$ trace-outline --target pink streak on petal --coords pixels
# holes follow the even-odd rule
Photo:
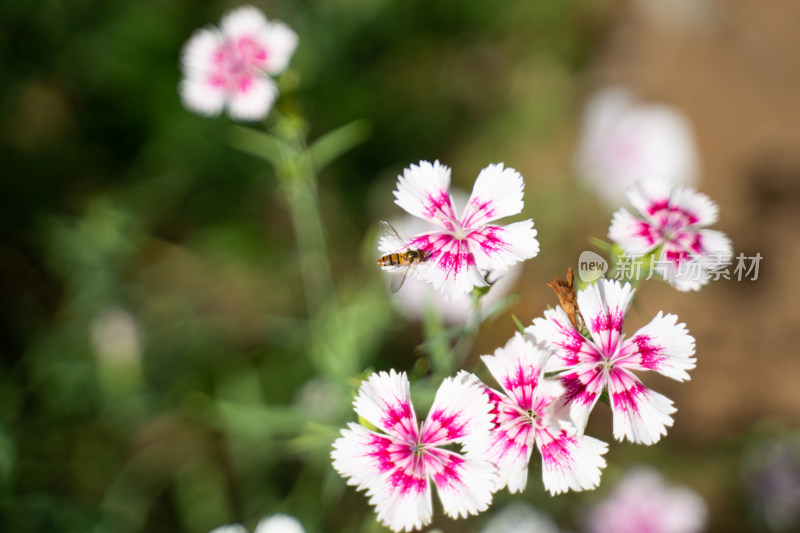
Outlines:
[[[476,197],[471,199],[469,203],[473,210],[467,219],[462,221],[462,227],[471,227],[475,220],[487,219],[491,220],[496,210],[492,208],[492,200],[483,201],[479,198]],[[465,212],[469,210],[466,208]]]
[[[656,229],[647,221],[641,220],[637,220],[636,224],[631,233],[632,235],[643,238],[647,242],[647,246],[651,246],[657,242],[661,237],[660,232]]]
[[[236,85],[236,90],[243,94],[247,93],[254,85],[254,81],[253,76],[249,75],[243,75],[237,80]]]
[[[411,441],[416,438],[416,424],[413,419],[414,417],[411,406],[407,401],[399,400],[391,405],[387,403],[385,406],[385,410],[382,418],[381,423],[384,428],[390,428],[395,431],[401,436]]]
[[[409,471],[401,467],[396,468],[390,475],[388,480],[395,492],[401,496],[405,495],[411,492],[422,494],[426,492],[428,484],[428,479],[424,469],[414,458],[414,467]]]
[[[572,325],[568,323],[562,323],[553,317],[549,318],[558,327],[559,338],[550,341],[560,348],[557,353],[563,364],[569,366],[588,361],[601,361],[602,357]]]
[[[517,405],[524,410],[532,409],[533,405],[533,391],[538,383],[538,379],[539,369],[529,366],[524,366],[517,363],[512,374],[511,372],[502,379],[505,390],[511,392]]]
[[[454,220],[456,219],[450,196],[448,190],[442,190],[435,194],[429,194],[425,206],[425,213],[430,218],[441,218],[436,215],[441,214],[444,218],[443,222],[447,220]],[[455,228],[449,227],[448,229],[453,229]]]
[[[471,239],[478,244],[486,255],[490,256],[500,251],[506,251],[510,244],[498,235],[503,231],[503,228],[496,226],[487,226],[478,231],[474,231],[467,235],[467,239]]]
[[[597,396],[602,390],[606,383],[606,380],[603,372],[584,364],[580,370],[561,375],[559,379],[566,389],[563,399],[564,403],[574,402],[584,406],[592,406]]]
[[[437,459],[442,463],[432,477],[437,487],[442,488],[463,484],[460,473],[463,469],[462,465],[466,461],[460,456],[453,453],[437,455]]]
[[[448,278],[454,278],[475,265],[475,259],[465,241],[457,239],[448,233],[437,233],[419,236],[411,241],[410,248],[426,251],[429,255],[428,263],[440,270],[445,271]]]
[[[421,443],[427,443],[436,442],[442,440],[452,441],[456,439],[463,438],[466,434],[467,421],[461,412],[452,413],[448,415],[446,409],[438,409],[429,415],[428,422],[425,432],[421,437]],[[440,434],[444,430],[444,437]]]
[[[638,363],[642,368],[657,371],[660,369],[665,359],[663,346],[654,343],[651,337],[644,335],[635,335],[629,342],[638,348],[638,354],[640,359]]]
[[[646,394],[647,390],[641,382],[635,381],[628,377],[624,370],[611,370],[609,378],[619,383],[613,388],[618,392],[613,392],[611,395],[612,406],[615,410],[639,412],[639,398]]]
[[[573,470],[575,466],[572,452],[577,445],[577,439],[574,437],[567,437],[566,431],[562,430],[557,436],[553,436],[549,431],[545,429],[537,430],[537,440],[542,443],[540,449],[542,458],[543,468],[547,468],[558,471],[569,471]]]

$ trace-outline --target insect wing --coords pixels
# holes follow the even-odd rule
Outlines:
[[[399,235],[392,225],[386,221],[381,221],[380,226],[382,235],[380,239],[379,246],[382,251],[389,253],[401,252],[408,248],[406,241],[402,238]]]
[[[396,293],[403,285],[406,277],[412,265],[410,264],[398,266],[392,273],[390,283],[390,289],[392,293]]]

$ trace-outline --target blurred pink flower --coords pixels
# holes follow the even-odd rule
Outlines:
[[[696,182],[699,174],[699,165],[694,140],[689,122],[676,108],[663,104],[639,104],[628,91],[617,87],[601,90],[591,98],[585,109],[582,130],[582,135],[576,155],[576,167],[581,178],[593,188],[601,199],[611,207],[619,206],[624,202],[626,190],[637,180],[651,178],[670,181],[677,184],[692,184]]]
[[[687,487],[666,485],[661,475],[653,469],[641,468],[630,472],[625,476],[606,500],[592,508],[587,514],[585,523],[588,533],[699,533],[705,529],[708,513],[706,503],[697,493]]]
[[[619,244],[627,256],[636,257],[660,249],[657,272],[669,283],[681,291],[698,290],[711,279],[713,271],[730,263],[732,255],[732,243],[724,233],[706,228],[717,221],[719,208],[709,197],[689,187],[675,186],[667,182],[656,180],[643,180],[633,185],[628,193],[628,198],[641,217],[636,217],[624,208],[619,209],[613,216],[607,237]]]
[[[219,114],[226,106],[229,114],[234,120],[253,121],[266,117],[278,93],[277,84],[269,77],[284,71],[298,43],[297,34],[283,23],[268,20],[261,11],[252,6],[242,6],[223,15],[219,29],[212,27],[197,30],[184,46],[181,57],[181,65],[184,76],[180,84],[179,90],[183,104],[188,109],[202,115],[211,116]]]

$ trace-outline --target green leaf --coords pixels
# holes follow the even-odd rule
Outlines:
[[[606,252],[611,253],[614,247],[614,245],[596,237],[590,237],[589,242],[598,248]]]
[[[525,334],[525,328],[519,319],[513,314],[512,313],[511,317],[520,333]]]
[[[314,142],[309,149],[314,167],[318,170],[323,168],[346,152],[365,141],[370,136],[371,130],[371,126],[366,120],[357,120],[327,133]]]
[[[234,126],[230,128],[230,134],[228,143],[231,147],[259,158],[277,167],[284,160],[285,149],[285,144],[281,139],[270,134],[250,128],[239,126]]]

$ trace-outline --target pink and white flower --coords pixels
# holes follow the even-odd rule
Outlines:
[[[496,220],[518,214],[523,210],[523,177],[512,168],[505,168],[502,163],[489,165],[480,172],[463,213],[458,217],[450,191],[450,168],[437,162],[420,161],[419,165],[410,165],[398,179],[395,203],[412,215],[438,226],[437,230],[416,236],[406,244],[409,248],[425,252],[427,260],[414,269],[415,275],[450,298],[470,292],[473,287],[488,285],[481,270],[504,271],[512,264],[534,257],[540,251],[532,219],[503,226],[490,223]],[[402,244],[383,238],[380,247],[384,253],[396,252]]]
[[[689,380],[688,370],[695,368],[695,340],[688,333],[683,323],[678,324],[676,315],[659,313],[656,317],[627,340],[622,333],[623,322],[634,293],[631,284],[601,279],[577,294],[578,307],[591,337],[585,336],[572,325],[566,313],[560,306],[545,312],[545,318],[538,318],[525,330],[552,348],[555,354],[546,371],[563,371],[558,377],[567,390],[560,403],[569,409],[572,419],[579,428],[584,428],[590,413],[603,391],[607,389],[613,414],[613,435],[618,440],[626,439],[636,443],[653,444],[666,434],[666,427],[672,425],[673,402],[664,396],[645,387],[632,371],[637,370],[652,370],[678,381]]]
[[[705,530],[708,517],[708,509],[704,500],[695,492],[688,487],[667,485],[659,473],[649,468],[640,468],[627,473],[608,499],[592,508],[587,514],[585,522],[588,533],[699,533]]]
[[[261,11],[252,6],[242,6],[229,12],[222,18],[219,29],[212,27],[197,30],[184,46],[181,58],[181,64],[184,76],[178,89],[185,107],[199,114],[209,116],[218,115],[226,106],[230,116],[235,120],[250,121],[259,120],[266,117],[278,93],[277,84],[269,77],[284,71],[299,41],[295,32],[281,22],[269,21]]]
[[[580,177],[596,191],[601,200],[613,207],[617,207],[624,202],[626,190],[636,181],[648,178],[664,180],[682,184],[694,184],[699,176],[699,161],[690,123],[680,111],[666,104],[644,104],[637,102],[635,96],[625,89],[612,87],[597,92],[588,102],[584,115],[581,140],[576,155],[576,166]]]
[[[574,426],[555,412],[557,401],[565,392],[564,387],[556,381],[544,378],[544,370],[551,353],[548,349],[535,345],[532,338],[517,333],[503,348],[498,348],[493,356],[483,356],[482,360],[502,388],[503,393],[484,386],[493,406],[494,429],[482,455],[497,464],[499,473],[496,489],[500,490],[507,485],[511,493],[524,490],[527,482],[529,460],[535,444],[542,456],[542,474],[545,487],[554,495],[571,489],[577,491],[595,488],[600,482],[601,469],[607,464],[601,455],[607,453],[607,444],[591,437],[577,434]]]
[[[463,517],[486,510],[491,502],[496,468],[491,462],[474,456],[475,449],[481,449],[491,427],[490,405],[475,377],[465,372],[444,380],[437,393],[427,419],[419,426],[410,400],[409,383],[405,374],[393,371],[373,374],[361,387],[353,405],[357,414],[384,433],[375,432],[353,422],[342,432],[342,436],[334,442],[332,455],[334,468],[359,490],[364,489],[375,507],[380,521],[394,531],[410,531],[428,525],[432,518],[432,497],[431,480],[436,486],[446,514],[454,518]],[[461,444],[464,453],[458,453],[444,447],[454,443]]]
[[[655,180],[637,182],[630,190],[628,196],[631,203],[643,218],[638,218],[623,207],[614,214],[608,233],[609,238],[618,243],[627,256],[636,257],[661,249],[657,259],[657,271],[672,285],[680,291],[697,290],[708,282],[714,270],[731,262],[732,244],[724,233],[705,228],[717,221],[718,206],[706,196],[688,187],[674,186],[666,182]]]
[[[431,285],[420,283],[405,283],[401,289],[391,295],[391,301],[397,311],[407,319],[421,321],[427,310],[433,309],[445,324],[466,325],[474,313],[471,296],[466,294],[447,299],[440,291],[436,291]],[[502,273],[491,273],[486,277],[492,284],[491,290],[478,301],[481,312],[485,312],[495,306],[512,291],[523,271],[523,263],[516,263]],[[400,219],[391,221],[392,226],[402,235],[415,235],[425,231],[428,222],[410,215]],[[467,193],[456,189],[450,189],[456,208],[462,208],[466,205]]]

